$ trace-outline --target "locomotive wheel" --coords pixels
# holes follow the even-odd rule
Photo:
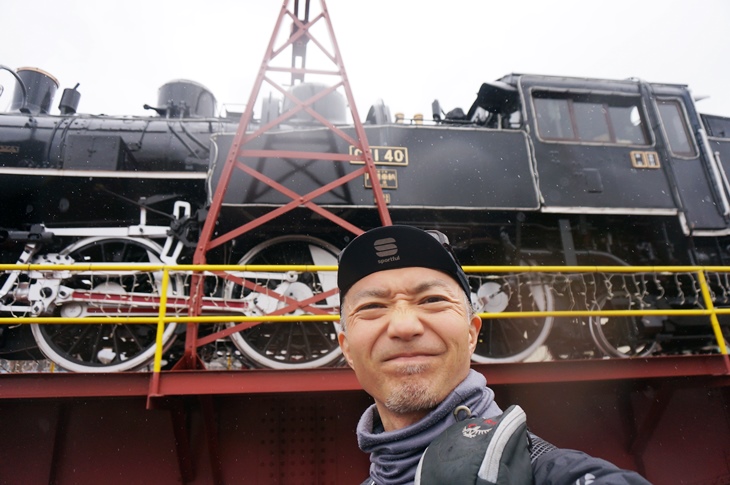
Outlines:
[[[507,362],[519,362],[526,359],[545,343],[553,324],[554,317],[532,317],[528,318],[484,318],[482,327],[472,361],[480,363]],[[554,309],[553,297],[549,287],[536,281],[518,283],[508,279],[511,288],[511,292],[495,282],[486,282],[477,293],[475,308],[479,313],[500,313],[504,311],[549,311]]]
[[[657,349],[658,344],[654,339],[641,337],[640,322],[642,317],[636,316],[616,317],[595,316],[590,318],[589,328],[595,344],[608,356],[624,358],[649,356]],[[630,309],[630,298],[620,293],[615,293],[610,300],[604,297],[599,300],[598,305],[605,310],[625,310]]]
[[[231,335],[231,340],[244,356],[258,366],[277,369],[317,368],[333,363],[342,357],[337,338],[337,328],[334,322],[276,322],[261,324]],[[294,264],[319,265],[336,265],[339,249],[314,237],[289,235],[275,238],[255,246],[238,263],[242,265],[269,264],[273,265]],[[336,287],[336,276],[334,272],[320,274],[309,272],[294,277],[297,281],[271,280],[246,278],[262,286],[301,301],[325,290]],[[228,281],[225,290],[226,298],[250,298],[250,290]],[[259,305],[264,306],[260,301],[265,301],[266,311],[256,310],[250,314],[263,314],[284,306],[283,302],[258,295]],[[339,308],[339,296],[334,296],[327,299],[327,306]],[[300,309],[293,314],[303,314]]]
[[[76,372],[112,372],[132,370],[145,366],[152,361],[155,351],[157,324],[80,324],[31,324],[32,332],[41,351],[50,359],[64,369]],[[113,263],[137,263],[160,264],[161,247],[152,241],[127,237],[93,237],[81,240],[63,250],[62,254],[71,256],[76,262]],[[66,286],[112,294],[122,294],[130,292],[158,295],[162,274],[147,273],[119,276],[100,273],[96,275],[75,276],[64,282]],[[166,324],[163,336],[163,345],[166,349],[174,340],[176,323]],[[123,316],[122,309],[112,316]],[[170,294],[176,282],[171,280]]]

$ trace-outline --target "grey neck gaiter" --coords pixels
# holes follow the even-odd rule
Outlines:
[[[418,462],[421,456],[430,443],[447,428],[457,422],[452,412],[457,406],[464,405],[471,409],[472,415],[486,418],[500,414],[501,410],[494,401],[494,392],[486,386],[486,380],[483,375],[471,369],[467,376],[446,398],[443,402],[420,421],[405,428],[389,432],[378,432],[373,429],[376,421],[377,410],[375,405],[370,406],[365,412],[358,423],[357,430],[358,443],[361,450],[370,454],[371,465],[370,470],[370,477],[378,484],[397,485],[413,483]]]

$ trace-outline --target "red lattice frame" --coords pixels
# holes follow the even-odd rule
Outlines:
[[[376,206],[382,225],[392,224],[363,126],[360,120],[326,5],[324,0],[320,0],[321,13],[309,21],[309,0],[306,5],[304,20],[300,20],[289,8],[292,1],[298,11],[298,0],[284,0],[273,33],[221,174],[193,259],[194,264],[205,264],[209,251],[297,208],[305,207],[356,235],[362,234],[363,230],[315,203],[316,198],[365,174],[370,178]],[[224,198],[234,170],[240,170],[288,197],[292,201],[213,239],[214,232]],[[247,144],[303,110],[349,144],[359,149],[354,151],[359,155],[324,152],[247,149]],[[331,161],[335,163],[360,161],[363,165],[307,194],[299,194],[239,161],[248,158],[280,158]],[[293,104],[292,108],[250,133],[245,133],[252,120],[254,107],[265,81]],[[355,138],[351,137],[311,108],[313,104],[339,88],[343,88],[354,124]],[[300,100],[266,74],[276,72],[292,73],[292,80],[302,80],[307,73],[329,76],[336,80],[334,84],[305,100]],[[184,357],[178,364],[178,368],[201,368],[202,364],[197,357],[197,347],[257,324],[247,322],[198,340],[196,323],[188,324]],[[307,45],[310,41],[332,62],[333,70],[305,68],[304,53]],[[196,273],[191,280],[191,305],[188,314],[193,317],[201,315],[203,296],[203,276]],[[294,302],[281,295],[266,291],[268,295],[284,302],[287,306],[275,313],[286,314],[296,308],[312,309],[310,305],[331,296],[331,292],[323,293],[303,302]],[[331,51],[310,31],[317,23],[324,23],[331,42]],[[274,66],[272,62],[290,47],[293,53],[291,68]],[[277,48],[276,41],[287,19],[291,19],[288,38]],[[294,65],[296,56],[301,57],[301,68]]]

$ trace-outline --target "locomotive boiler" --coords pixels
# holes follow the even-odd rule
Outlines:
[[[380,101],[371,106],[363,123],[393,223],[438,229],[448,235],[463,265],[586,265],[597,266],[724,265],[730,255],[730,118],[700,115],[687,86],[630,80],[612,80],[514,74],[481,85],[472,107],[446,111],[434,100],[431,121],[404,119]],[[180,263],[189,262],[239,123],[236,118],[216,116],[216,98],[202,85],[181,79],[162,86],[150,117],[77,114],[79,90],[65,89],[56,115],[50,113],[58,82],[37,68],[12,71],[17,80],[10,111],[0,114],[0,242],[3,263],[30,262]],[[664,353],[716,351],[707,318],[653,316],[642,318],[555,318],[495,319],[483,330],[474,359],[481,362],[525,360],[543,351],[543,358],[626,357]],[[528,273],[471,276],[475,308],[481,312],[586,308],[689,308],[701,306],[696,281],[689,275],[576,275],[560,277]],[[139,295],[160,293],[158,273],[64,274],[5,272],[0,281],[0,310],[4,315],[81,317],[113,311],[155,312]],[[0,326],[0,359],[50,359],[63,368],[78,371],[130,370],[148,365],[153,352],[154,327],[142,325],[19,325]],[[222,245],[212,255],[211,263],[331,265],[352,235],[302,208]],[[230,340],[212,342],[206,356],[210,364],[232,356],[242,366],[288,368],[336,365],[341,361],[333,322],[258,325],[230,335]],[[349,169],[325,160],[270,160],[263,157],[244,161],[274,183],[235,173],[226,191],[217,232],[223,233],[291,200],[275,184],[308,194]],[[332,274],[275,275],[246,273],[239,276],[255,285],[207,278],[205,305],[258,316],[278,308],[262,289],[300,301],[335,287]],[[302,113],[255,139],[250,148],[351,153],[355,148]],[[373,203],[372,181],[365,176],[320,195],[317,204],[365,229],[380,224]],[[342,97],[335,90],[312,107],[344,132],[354,136]],[[182,313],[190,285],[189,275],[174,275],[169,296],[173,308]],[[249,130],[275,120],[288,101],[268,97]],[[723,274],[710,279],[716,306],[727,306],[730,284]],[[185,329],[169,324],[164,333],[169,362],[180,356],[174,340]],[[299,100],[324,89],[316,84],[300,83],[291,90]],[[319,310],[336,314],[340,299],[330,296]],[[100,297],[115,294],[116,308]],[[726,339],[729,322],[721,322]]]

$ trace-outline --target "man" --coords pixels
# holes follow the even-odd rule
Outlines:
[[[460,412],[483,418],[494,418],[502,413],[482,375],[470,369],[470,361],[482,324],[480,317],[472,311],[470,286],[444,235],[436,231],[424,231],[410,226],[387,226],[371,230],[354,239],[340,254],[338,280],[341,298],[341,327],[339,342],[347,362],[354,370],[359,381],[375,402],[363,415],[358,425],[357,435],[360,448],[371,456],[370,477],[363,484],[389,485],[414,483],[421,458],[429,445],[455,423]],[[530,434],[531,473],[536,484],[648,484],[646,480],[636,473],[619,469],[606,461],[594,458],[577,451],[559,449]],[[468,477],[468,483],[489,483],[472,477]]]

